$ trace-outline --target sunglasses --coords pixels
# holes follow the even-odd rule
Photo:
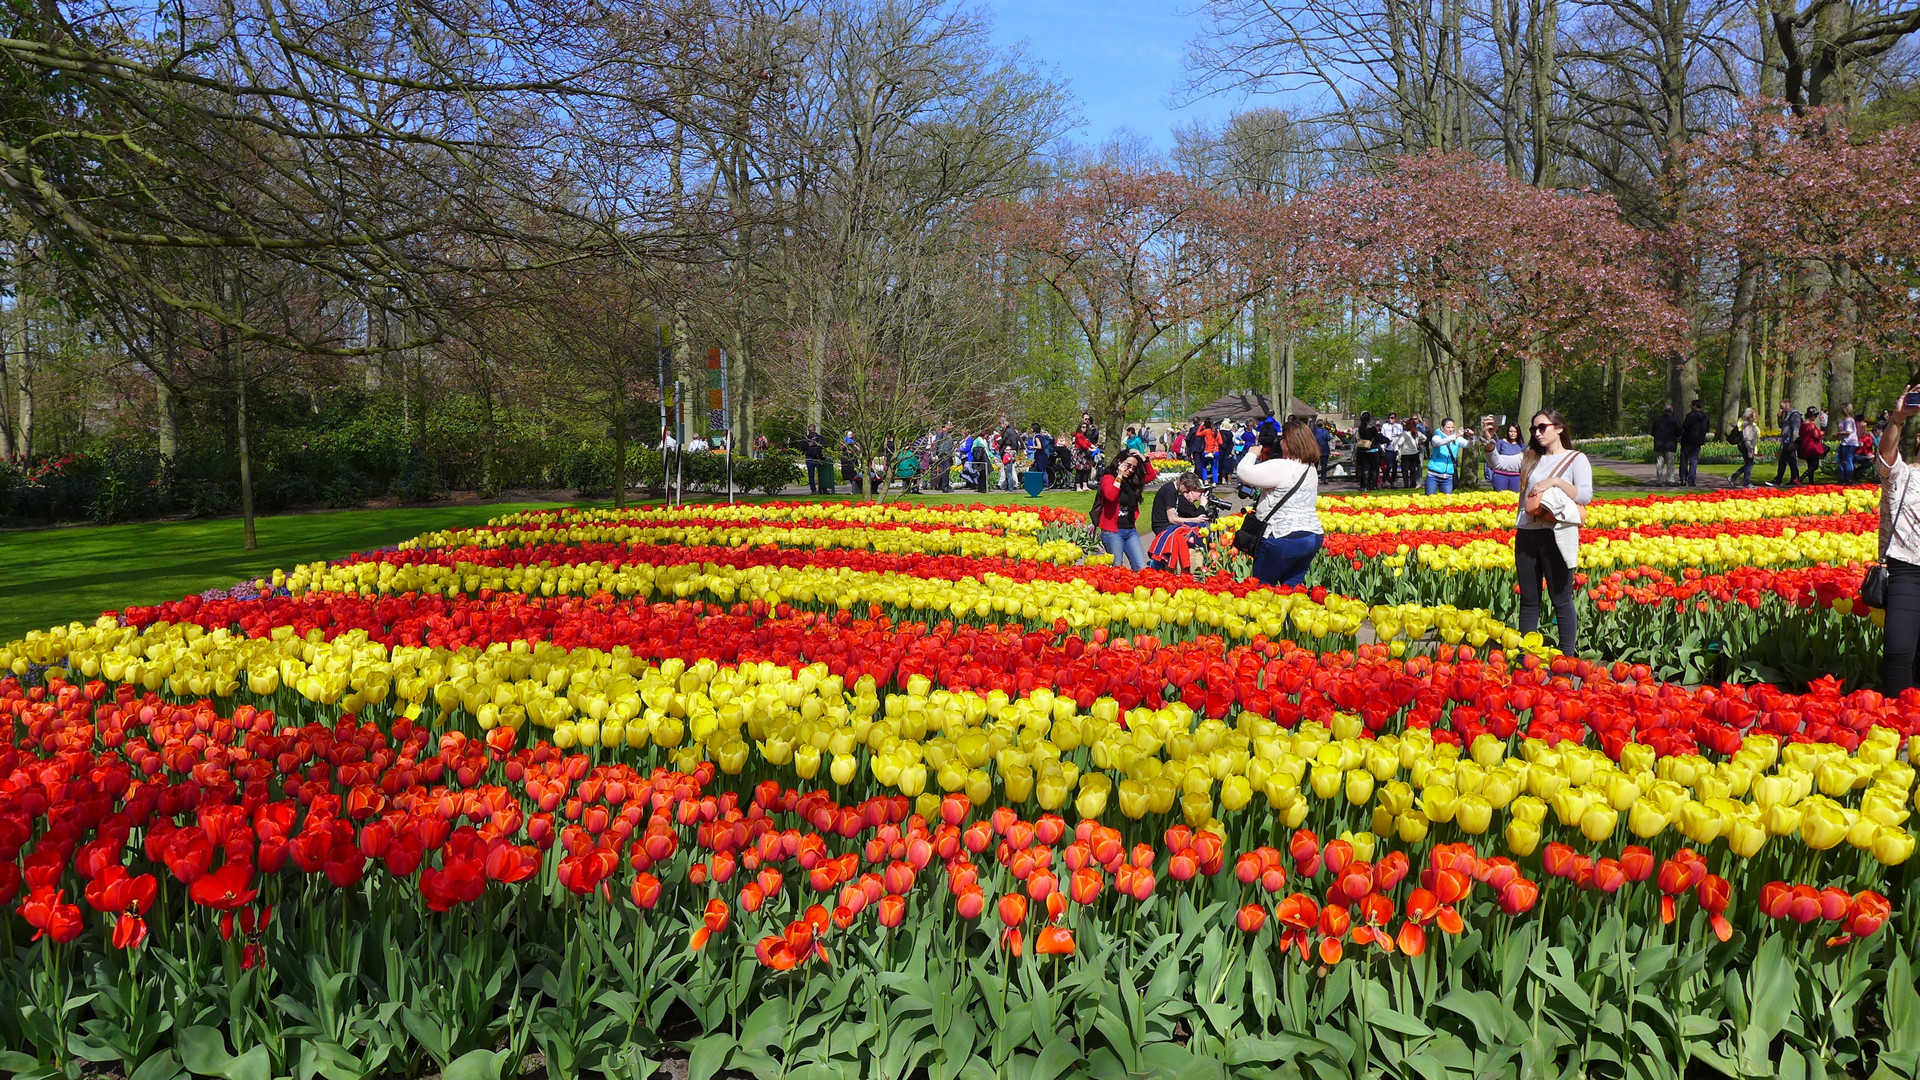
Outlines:
[[[1532,432],[1537,433],[1549,430],[1554,426],[1550,423],[1541,423],[1533,425]]]

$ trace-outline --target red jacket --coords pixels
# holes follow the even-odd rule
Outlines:
[[[1813,423],[1803,423],[1798,438],[1798,453],[1800,457],[1809,459],[1823,456],[1826,451],[1820,428]]]
[[[1123,508],[1119,505],[1120,487],[1117,478],[1110,474],[1101,476],[1096,506],[1098,513],[1097,527],[1103,531],[1117,531],[1121,526],[1119,522]],[[1152,465],[1147,463],[1145,475],[1145,484],[1151,484],[1157,475]],[[1138,504],[1128,508],[1135,518],[1135,523],[1127,527],[1137,527]]]

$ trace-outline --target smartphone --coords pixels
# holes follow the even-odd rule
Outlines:
[[[1903,407],[1909,409],[1920,409],[1920,392],[1906,394],[1903,403]]]

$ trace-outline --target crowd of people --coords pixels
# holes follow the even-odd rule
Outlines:
[[[892,492],[906,493],[966,491],[1020,490],[1027,472],[1040,472],[1047,490],[1092,491],[1103,459],[1100,428],[1085,413],[1073,430],[1056,433],[1037,423],[1024,432],[1005,417],[987,431],[967,432],[945,423],[902,446],[892,436],[871,455],[863,455],[852,431],[846,431],[836,446],[814,426],[794,444],[804,457],[810,494],[834,494],[844,482],[851,494],[877,496]],[[1121,448],[1137,451],[1145,459],[1153,436],[1144,428],[1127,427]]]
[[[1777,410],[1776,472],[1771,482],[1756,481],[1754,472],[1764,441],[1756,409],[1747,408],[1724,437],[1742,457],[1739,467],[1730,475],[1727,487],[1784,487],[1820,483],[1818,475],[1829,454],[1829,429],[1836,444],[1831,449],[1834,478],[1845,485],[1864,479],[1865,462],[1871,459],[1880,434],[1889,424],[1889,415],[1884,413],[1878,424],[1870,423],[1864,413],[1845,403],[1832,415],[1814,405],[1803,412],[1784,400]],[[1702,449],[1715,437],[1702,401],[1695,399],[1683,416],[1675,417],[1672,404],[1666,405],[1651,425],[1655,463],[1655,485],[1699,487],[1698,467]]]

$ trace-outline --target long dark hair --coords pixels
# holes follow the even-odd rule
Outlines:
[[[1528,429],[1525,433],[1528,438],[1520,469],[1520,488],[1523,493],[1529,489],[1534,468],[1546,452],[1537,432],[1532,431],[1533,418],[1544,417],[1560,430],[1560,445],[1563,450],[1573,450],[1573,444],[1570,429],[1563,415],[1554,409],[1541,408],[1529,420]]]
[[[1146,463],[1144,458],[1136,452],[1129,450],[1117,455],[1101,468],[1100,477],[1113,476],[1118,477],[1118,469],[1121,463],[1130,459],[1136,461],[1136,466],[1128,476],[1119,479],[1120,492],[1118,502],[1121,507],[1139,507],[1146,480]]]

